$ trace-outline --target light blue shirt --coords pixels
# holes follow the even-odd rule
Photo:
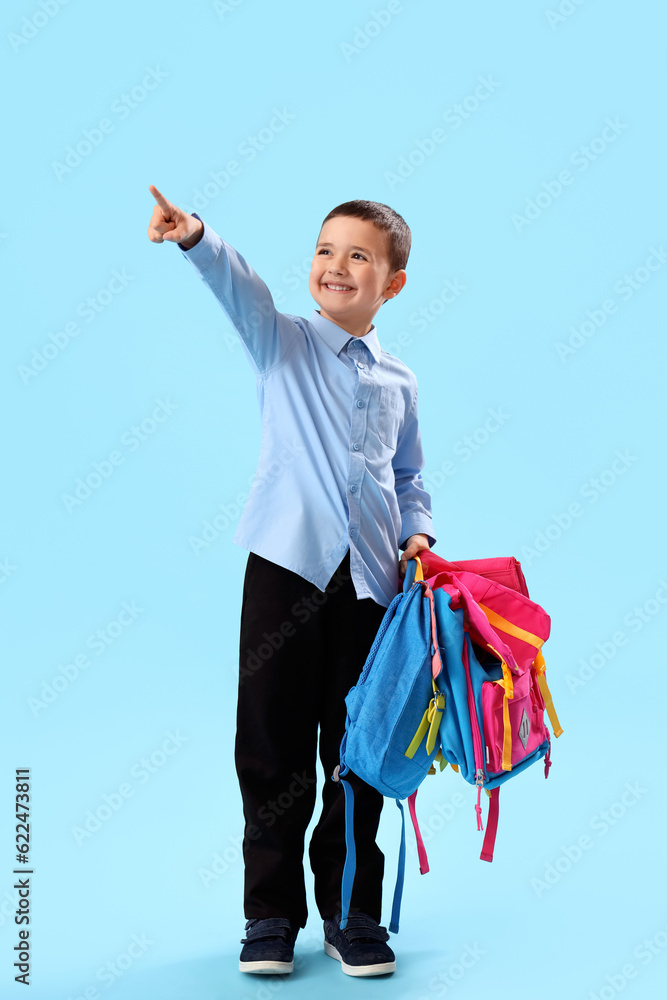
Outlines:
[[[416,376],[401,360],[381,349],[375,325],[364,337],[353,336],[314,309],[309,320],[276,310],[269,288],[236,250],[205,223],[201,240],[189,250],[179,247],[213,293],[238,334],[245,353],[255,373],[261,418],[261,443],[257,471],[232,542],[300,575],[323,592],[349,547],[351,572],[357,598],[370,598],[386,608],[399,590],[398,554],[411,534],[424,533],[433,547],[431,501],[420,474],[424,464],[418,420]]]

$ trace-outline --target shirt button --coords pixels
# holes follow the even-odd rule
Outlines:
[[[365,405],[364,401],[360,399],[361,400],[357,400],[357,404],[356,404],[358,408],[363,408]]]
[[[351,484],[349,488],[352,493],[356,492],[357,488],[358,487],[354,484]]]
[[[353,449],[356,451],[359,451],[360,447],[360,445],[359,444],[355,442],[353,445]]]
[[[366,367],[365,363],[359,362],[358,363],[358,368],[361,369],[365,369]]]

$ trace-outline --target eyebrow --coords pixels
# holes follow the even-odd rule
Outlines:
[[[361,247],[357,246],[351,246],[350,249],[359,250],[368,254],[372,256],[372,252],[366,248]],[[329,242],[318,242],[316,247],[330,247],[334,245]]]

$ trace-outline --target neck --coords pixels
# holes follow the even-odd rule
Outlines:
[[[362,337],[367,335],[373,329],[372,318],[363,323],[354,323],[345,321],[341,321],[331,316],[325,310],[319,309],[320,315],[334,323],[350,335],[357,337]]]

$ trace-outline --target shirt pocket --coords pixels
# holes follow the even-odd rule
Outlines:
[[[384,386],[381,389],[376,430],[381,443],[395,451],[402,417],[402,400],[400,394],[397,390]]]

